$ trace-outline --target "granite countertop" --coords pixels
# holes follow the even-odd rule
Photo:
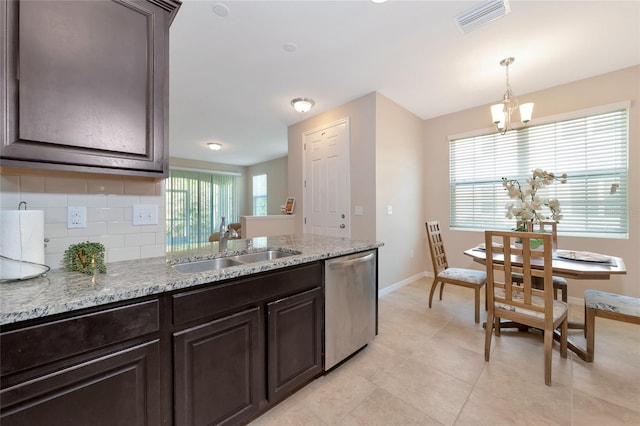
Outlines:
[[[229,279],[372,249],[384,245],[377,242],[304,234],[254,238],[250,240],[229,240],[226,256],[270,249],[278,249],[301,253],[292,256],[198,273],[181,273],[170,266],[174,264],[220,257],[217,243],[206,243],[193,250],[167,254],[167,256],[139,260],[107,263],[107,274],[89,275],[57,269],[50,271],[46,276],[27,280],[0,283],[0,325],[8,324],[65,312],[156,294]]]

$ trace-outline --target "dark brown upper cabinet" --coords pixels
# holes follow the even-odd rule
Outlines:
[[[169,26],[181,3],[176,0],[79,0],[21,1],[9,0],[0,3],[0,31],[4,40],[0,47],[2,85],[0,157],[4,166],[73,171],[165,177],[168,171],[168,118]]]

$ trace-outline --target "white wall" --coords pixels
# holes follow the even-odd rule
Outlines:
[[[575,237],[562,236],[562,222],[560,222],[558,243],[561,248],[574,248],[613,255],[624,258],[628,273],[622,276],[614,276],[610,281],[578,280],[569,280],[569,296],[582,298],[584,289],[593,288],[634,296],[640,296],[640,222],[640,109],[637,104],[640,99],[640,65],[618,71],[525,95],[518,95],[520,102],[535,102],[533,122],[537,119],[624,101],[631,101],[629,132],[629,239],[624,240],[618,239]],[[479,107],[431,119],[424,122],[425,138],[424,156],[425,172],[424,198],[426,217],[431,220],[440,219],[449,262],[457,267],[479,267],[463,254],[464,250],[482,241],[483,235],[479,232],[449,230],[449,188],[446,180],[449,175],[448,136],[489,127],[491,119],[489,105]]]
[[[425,273],[425,254],[423,241],[424,229],[424,187],[422,154],[423,144],[423,120],[382,95],[376,94],[376,197],[377,204],[376,227],[376,239],[385,242],[385,246],[380,249],[380,256],[384,258],[385,268],[379,268],[380,282],[386,285],[400,282]],[[388,215],[388,206],[392,206],[392,214]]]
[[[424,254],[421,242],[421,233],[414,230],[422,221],[423,214],[422,187],[422,120],[380,94],[372,93],[363,97],[289,127],[289,187],[291,195],[296,197],[301,209],[303,201],[303,134],[343,118],[349,118],[351,146],[350,164],[351,218],[351,238],[380,241],[386,243],[379,251],[379,287],[383,288],[424,273]],[[303,230],[303,212],[297,209],[296,222],[297,233]],[[363,206],[363,216],[354,215],[354,206]],[[393,214],[387,216],[387,204],[392,206]]]
[[[267,174],[267,215],[281,215],[280,206],[285,204],[288,195],[288,156],[279,158],[247,167],[247,172],[246,199],[245,203],[249,211],[246,215],[251,215],[253,210],[253,176]]]
[[[375,92],[326,112],[297,123],[288,128],[288,142],[289,164],[288,184],[290,195],[296,197],[296,232],[300,233],[303,229],[303,142],[303,134],[311,130],[318,129],[329,123],[348,117],[350,121],[350,135],[351,149],[350,158],[351,180],[350,186],[351,198],[351,238],[355,239],[370,240],[376,240],[375,157]],[[364,215],[358,216],[353,215],[353,208],[357,205],[363,207]]]

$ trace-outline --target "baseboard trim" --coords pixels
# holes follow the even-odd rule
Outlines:
[[[424,271],[420,273],[408,278],[390,285],[383,288],[378,291],[378,297],[381,297],[391,293],[396,290],[406,285],[425,277],[433,276],[433,274],[427,271]]]

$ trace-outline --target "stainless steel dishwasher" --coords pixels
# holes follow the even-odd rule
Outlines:
[[[371,250],[325,261],[325,370],[328,370],[360,349],[373,339],[377,333],[377,250]]]

